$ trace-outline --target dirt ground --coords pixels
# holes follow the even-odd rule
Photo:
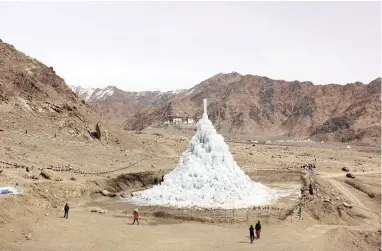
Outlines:
[[[94,140],[60,137],[54,138],[52,133],[40,134],[18,131],[0,131],[0,187],[11,186],[25,190],[23,195],[0,195],[0,250],[114,250],[252,250],[258,248],[268,250],[378,250],[380,243],[380,154],[373,152],[359,152],[355,150],[294,146],[229,143],[230,149],[239,166],[253,179],[269,186],[292,190],[298,194],[301,184],[301,164],[316,163],[317,180],[322,196],[303,206],[303,218],[298,222],[295,212],[283,220],[276,216],[265,221],[260,217],[263,226],[261,239],[249,245],[248,226],[256,223],[256,215],[247,220],[201,222],[202,213],[195,211],[192,218],[175,217],[171,210],[145,207],[139,207],[141,214],[140,225],[129,225],[132,221],[131,211],[135,206],[120,201],[118,197],[105,197],[96,192],[105,189],[114,193],[128,192],[149,187],[153,178],[169,172],[176,167],[180,154],[186,149],[189,137],[163,134],[119,132],[119,144],[102,144]],[[347,183],[342,167],[348,167],[357,176],[354,180],[373,192],[376,196],[372,198],[366,193]],[[274,207],[293,207],[297,202],[293,197],[274,203]],[[41,168],[53,168],[64,172],[51,171],[51,180],[41,177]],[[68,219],[62,219],[65,201],[71,206]],[[91,208],[106,209],[106,213],[91,212]],[[167,212],[164,217],[153,214],[159,210]]]

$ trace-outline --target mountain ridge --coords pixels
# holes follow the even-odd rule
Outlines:
[[[309,81],[295,81],[275,80],[267,77],[247,74],[243,75],[236,72],[230,73],[219,73],[189,89],[183,90],[177,93],[171,92],[137,92],[132,94],[125,103],[135,100],[130,108],[122,105],[126,110],[128,114],[119,116],[119,124],[128,130],[141,130],[154,126],[160,126],[171,116],[191,117],[196,119],[202,114],[202,100],[207,97],[209,115],[216,126],[223,134],[232,135],[257,135],[261,134],[282,135],[289,137],[309,137],[325,141],[355,142],[373,144],[380,144],[380,102],[381,78],[377,78],[368,84],[358,82],[343,84],[316,85]],[[89,104],[96,109],[106,103],[100,100]],[[109,97],[108,107],[114,107],[113,100]],[[115,116],[109,112],[109,118]]]

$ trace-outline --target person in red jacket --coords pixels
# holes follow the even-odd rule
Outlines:
[[[255,225],[256,235],[259,240],[260,239],[261,227],[260,221],[258,221],[259,222]]]
[[[132,224],[133,226],[136,221],[138,226],[139,224],[139,220],[138,222],[139,214],[137,209],[135,209],[133,213],[134,219],[133,223]]]

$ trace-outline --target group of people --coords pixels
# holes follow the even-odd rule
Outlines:
[[[256,230],[256,235],[257,239],[260,239],[261,227],[260,221],[258,221],[258,222],[255,226],[255,228],[253,228],[252,224],[249,229],[250,233],[250,241],[253,245],[253,242],[255,238],[255,232]]]
[[[154,185],[160,185],[164,180],[164,175],[162,175],[162,177],[160,181],[159,182],[158,178],[155,177],[154,180]]]

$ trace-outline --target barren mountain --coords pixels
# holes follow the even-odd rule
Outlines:
[[[275,80],[265,77],[249,75],[243,76],[235,72],[229,74],[218,74],[187,91],[183,91],[157,107],[153,106],[137,112],[132,119],[127,119],[125,128],[131,130],[140,130],[148,126],[157,126],[167,120],[170,115],[189,116],[196,118],[202,114],[202,99],[207,98],[209,103],[208,108],[209,115],[219,131],[226,135],[267,136],[309,137],[316,140],[380,144],[381,94],[381,77],[368,84],[358,82],[341,85],[332,84],[328,85],[315,85],[309,82]]]
[[[3,43],[0,39],[0,129],[32,133],[36,132],[43,133],[50,137],[57,136],[86,138],[90,140],[96,136],[96,131],[95,126],[99,119],[98,115],[91,110],[66,84],[63,79],[56,75],[54,69],[43,64],[35,59],[28,56],[16,50],[12,45]],[[104,130],[103,139],[106,139],[107,134]]]
[[[77,87],[72,89],[86,99],[88,103],[102,118],[119,125],[124,124],[124,128],[128,130],[142,130],[150,126],[160,126],[172,116],[199,118],[202,112],[202,100],[207,97],[209,115],[219,131],[226,135],[233,136],[255,137],[262,136],[283,136],[301,138],[309,137],[321,141],[355,142],[359,143],[380,144],[381,78],[376,79],[368,84],[357,82],[344,85],[315,85],[309,82],[275,80],[265,77],[250,75],[242,75],[235,72],[227,74],[220,73],[188,90],[183,90],[171,92],[126,92],[114,87],[108,87],[104,89],[95,89],[84,91]]]
[[[176,94],[184,92],[186,90],[180,90],[165,92],[154,91],[136,92],[127,92],[119,89],[113,86],[109,86],[105,88],[92,88],[86,89],[81,87],[71,86],[72,90],[78,95],[96,111],[100,117],[114,124],[123,125],[126,119],[132,118],[136,112],[143,108],[154,108],[159,107],[174,98]]]

